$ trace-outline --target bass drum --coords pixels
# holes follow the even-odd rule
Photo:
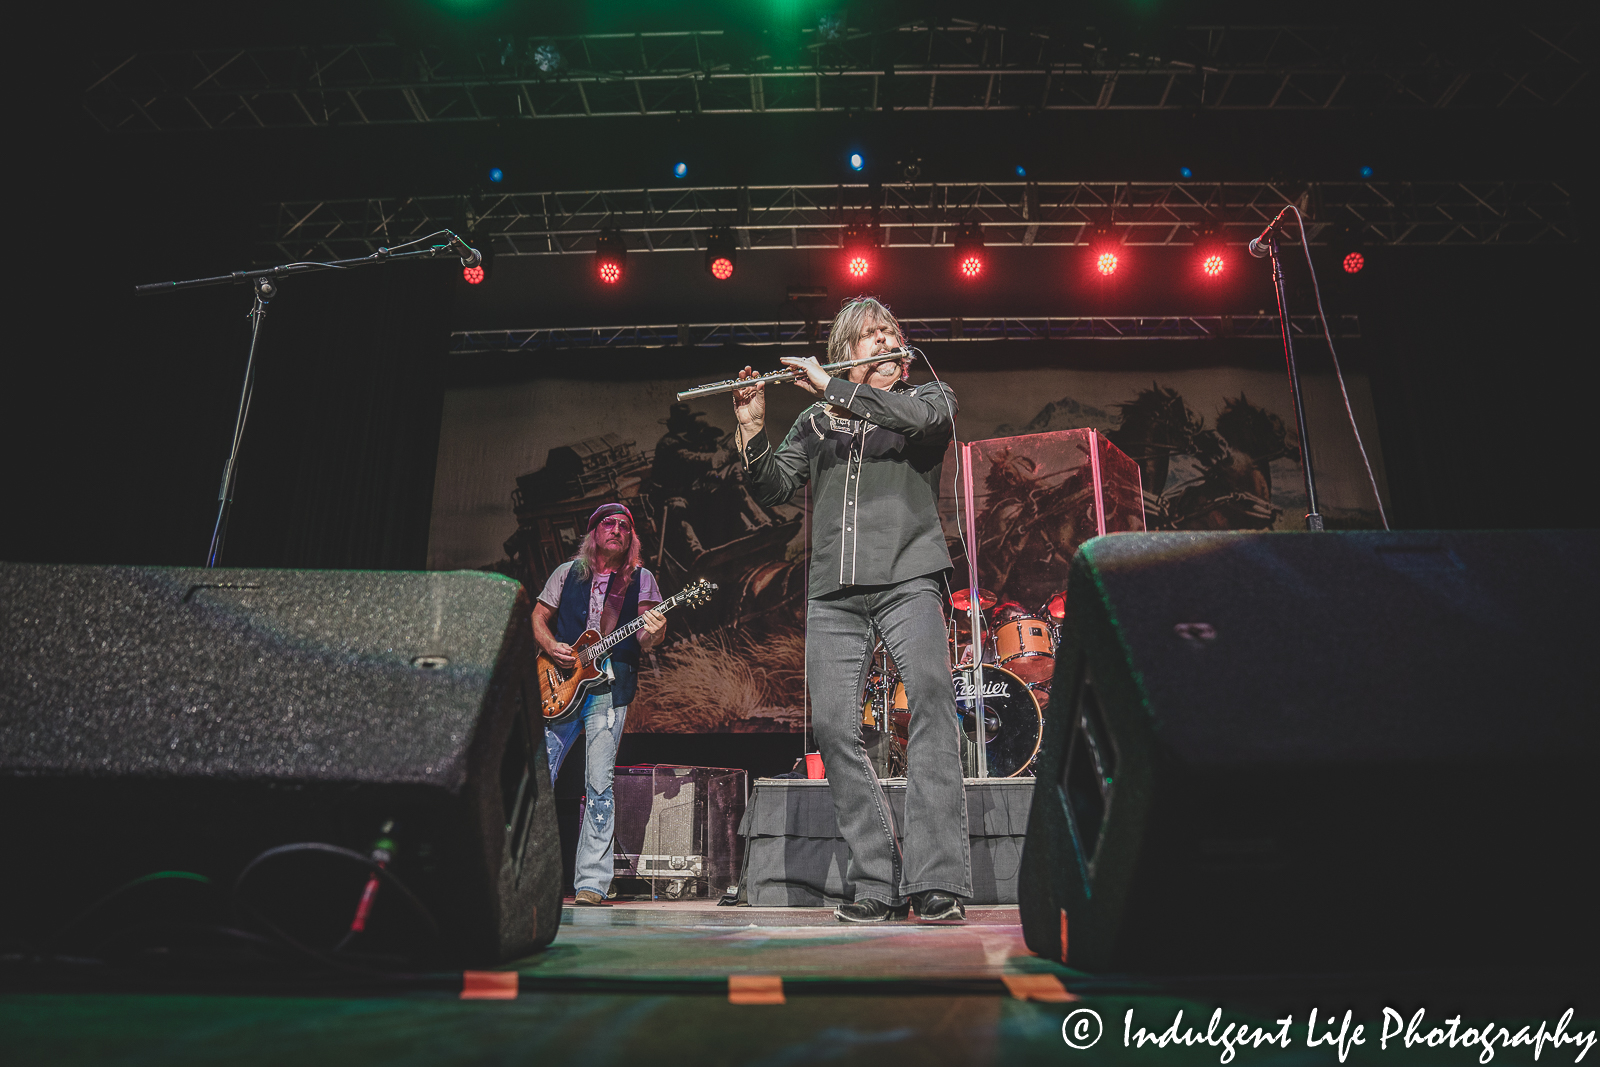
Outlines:
[[[1042,716],[1036,695],[1019,676],[1003,668],[985,667],[983,671],[984,706],[989,725],[986,753],[990,777],[1010,778],[1029,775],[1041,741]],[[964,748],[977,739],[972,707],[976,704],[971,670],[952,671],[957,708],[961,714],[965,737]],[[908,739],[910,712],[903,682],[896,685],[891,701],[889,717],[891,729],[902,747]]]

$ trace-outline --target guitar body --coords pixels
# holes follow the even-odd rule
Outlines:
[[[601,640],[599,633],[591,629],[585,631],[571,646],[578,660],[572,668],[562,668],[541,649],[537,657],[536,668],[539,681],[541,711],[546,725],[555,725],[569,721],[578,713],[589,690],[598,685],[605,676],[599,664],[585,663],[581,653]]]

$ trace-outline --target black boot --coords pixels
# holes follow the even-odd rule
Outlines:
[[[931,922],[942,922],[965,921],[965,909],[961,899],[950,893],[939,890],[928,890],[918,893],[912,894],[910,899],[920,920]]]
[[[872,923],[907,919],[909,912],[909,906],[905,904],[893,905],[874,899],[866,899],[841,905],[835,909],[835,916],[838,921],[850,923]]]

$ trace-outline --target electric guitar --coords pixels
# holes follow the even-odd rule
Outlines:
[[[594,629],[588,629],[571,645],[576,661],[572,668],[562,668],[542,649],[538,652],[536,668],[539,682],[541,708],[546,724],[553,725],[567,721],[581,708],[589,691],[600,684],[605,675],[602,666],[610,650],[644,627],[645,619],[642,615],[603,638]],[[717,591],[717,585],[701,578],[673,596],[657,604],[654,610],[664,614],[680,605],[701,606]]]

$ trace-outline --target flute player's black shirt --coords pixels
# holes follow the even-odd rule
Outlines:
[[[942,463],[953,432],[956,398],[950,387],[939,381],[912,387],[901,381],[885,391],[834,377],[823,393],[827,402],[852,414],[849,419],[831,417],[826,404],[818,403],[802,412],[781,445],[774,450],[764,430],[746,443],[744,458],[755,498],[764,505],[783,503],[808,480],[815,484],[812,505],[812,554],[808,597],[816,598],[849,586],[890,584],[948,569],[951,563],[938,513]]]

